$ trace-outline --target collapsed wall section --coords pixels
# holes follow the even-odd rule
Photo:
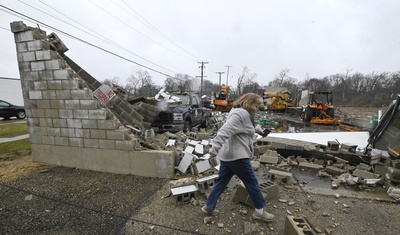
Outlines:
[[[11,30],[14,34],[21,80],[21,84],[32,146],[32,156],[33,160],[62,166],[108,172],[143,176],[167,178],[174,177],[174,156],[169,151],[134,151],[139,144],[135,137],[107,107],[102,105],[93,96],[92,90],[88,88],[87,83],[74,71],[57,51],[52,50],[45,32],[37,28],[28,27],[20,21],[11,23]]]

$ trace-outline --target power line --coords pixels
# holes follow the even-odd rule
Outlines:
[[[141,35],[155,43],[160,46],[164,48],[177,55],[182,56],[174,51],[161,44],[144,34],[139,31],[128,24],[124,21],[117,17],[112,14],[105,9],[93,2],[94,1],[89,0],[90,4],[91,3],[106,13],[122,23]]]
[[[56,11],[65,17],[71,20],[89,31],[93,32],[94,34],[91,33],[86,31],[79,28],[74,25],[46,12],[24,2],[20,0],[17,0],[20,2],[30,7],[47,15],[62,22],[75,28],[89,35],[101,40],[122,50],[140,58],[154,65],[171,72],[175,72],[157,64],[143,57],[138,55],[119,45],[111,40],[108,39],[94,31],[84,26],[70,17],[58,10],[54,7],[42,1],[40,1],[41,3],[55,11]]]
[[[154,31],[160,34],[161,35],[170,42],[196,59],[201,60],[201,59],[191,53],[186,50],[170,39],[164,34],[154,26],[137,12],[131,7],[123,0],[122,1],[123,3],[134,12],[141,18],[145,21],[144,22],[140,20],[136,17],[132,15],[133,17],[137,19],[144,24],[150,28]],[[123,7],[122,9],[124,9]]]
[[[127,61],[142,67],[150,70],[157,73],[161,74],[165,76],[174,78],[175,77],[162,72],[149,67],[141,64],[130,59],[124,57],[94,44],[88,42],[84,40],[72,35],[65,32],[49,25],[35,19],[24,14],[18,12],[2,5],[0,5],[0,7],[2,7],[14,13],[14,15],[16,14],[36,23],[39,23],[47,27],[64,35],[84,43],[88,45],[98,49],[115,56],[119,58]],[[1,10],[7,13],[10,13],[6,11],[1,9],[0,10]]]
[[[16,78],[4,77],[0,77],[0,79],[7,80],[18,80],[19,82],[20,78]]]

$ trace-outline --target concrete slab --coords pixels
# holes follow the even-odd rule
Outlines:
[[[369,132],[312,132],[308,133],[270,133],[267,137],[277,137],[290,139],[295,140],[307,141],[307,142],[320,144],[325,145],[330,141],[337,139],[341,144],[356,145],[360,148],[365,148],[368,144],[368,139],[370,136]]]

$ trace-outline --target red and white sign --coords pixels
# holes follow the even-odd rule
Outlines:
[[[100,87],[93,92],[94,96],[98,99],[103,103],[106,105],[109,105],[113,97],[115,97],[116,94],[115,93],[112,89],[112,88],[107,85],[101,85]]]

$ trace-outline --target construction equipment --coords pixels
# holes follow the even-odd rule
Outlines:
[[[290,99],[291,92],[284,88],[278,88],[274,89],[271,88],[267,89],[263,92],[263,99],[264,107],[262,107],[262,109],[272,111],[285,111],[287,107],[291,107],[293,106],[293,102],[291,98]]]
[[[319,111],[319,115],[310,121],[310,123],[314,124],[331,125],[339,125],[339,128],[343,130],[350,131],[359,131],[361,130],[357,127],[348,125],[342,123],[338,118],[332,117],[329,115],[324,111]]]
[[[215,98],[213,103],[214,105],[214,111],[229,112],[232,108],[232,106],[229,100],[228,99],[228,87],[224,84],[222,84],[220,92],[215,94]]]
[[[309,122],[311,121],[313,117],[317,117],[321,115],[322,113],[322,116],[326,115],[332,118],[334,118],[334,114],[333,97],[332,92],[309,92],[308,95],[308,102],[304,109],[303,107],[303,112],[301,115],[304,121]]]

